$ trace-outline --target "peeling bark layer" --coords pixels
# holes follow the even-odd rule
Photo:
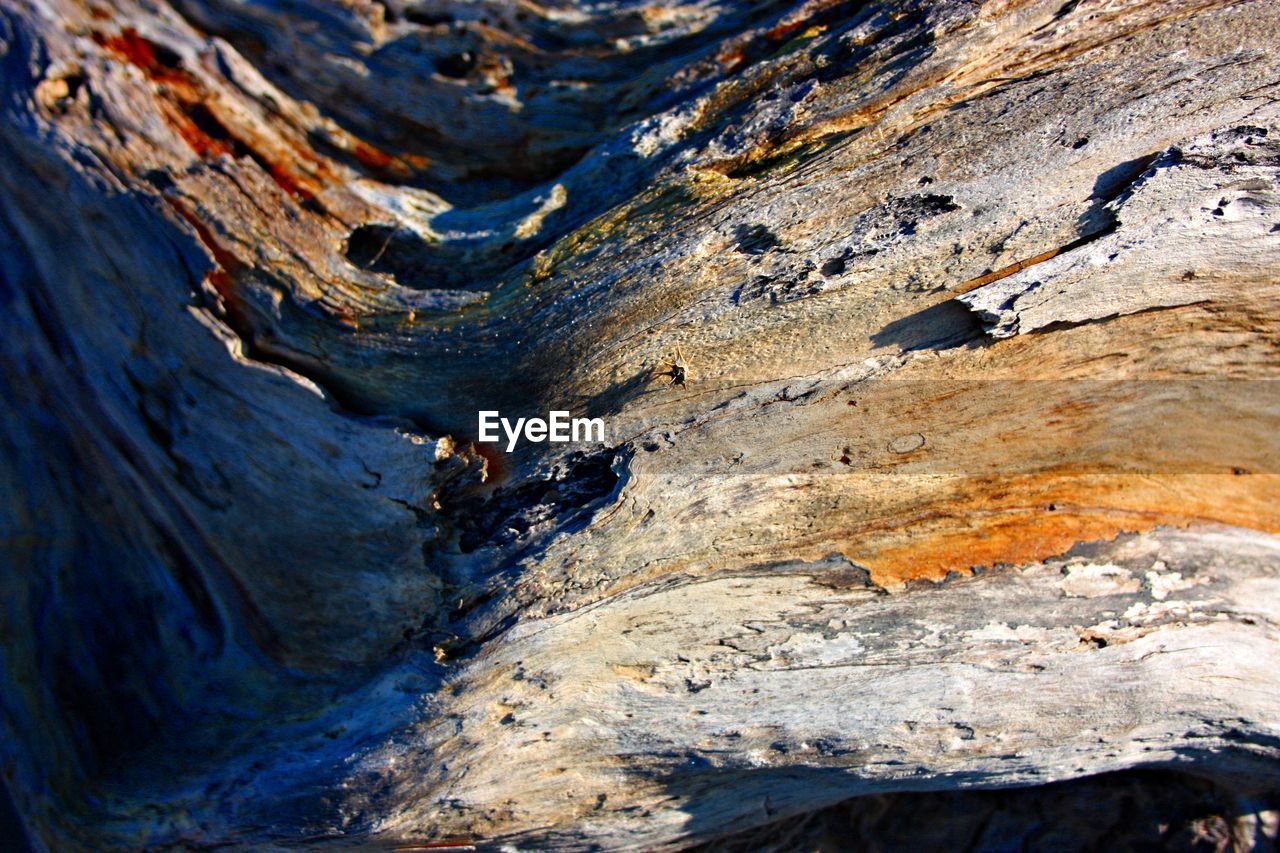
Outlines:
[[[1274,790],[1280,703],[1269,674],[1278,649],[1280,352],[1280,56],[1256,35],[1280,29],[1280,6],[1264,2],[559,3],[2,0],[0,15],[0,365],[3,371],[3,762],[16,804],[38,842],[56,848],[152,845],[395,844],[455,837],[569,848],[681,846],[868,795],[1038,784],[1134,767],[1175,767]],[[557,408],[607,420],[605,443],[476,445],[479,409],[528,418]]]

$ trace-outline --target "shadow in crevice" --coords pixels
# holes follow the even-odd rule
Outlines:
[[[1155,152],[1123,162],[1101,173],[1095,181],[1092,194],[1090,198],[1105,204],[1118,198],[1134,186],[1137,180],[1151,168],[1159,157],[1161,152]]]
[[[1099,174],[1095,181],[1089,200],[1092,204],[1078,219],[1078,230],[1083,238],[1095,239],[1113,231],[1118,224],[1116,213],[1108,206],[1130,192],[1141,177],[1149,171],[1160,158],[1162,152],[1154,152],[1120,163]]]
[[[418,290],[449,289],[479,289],[487,284],[494,271],[469,262],[465,252],[453,246],[432,243],[410,229],[386,224],[370,224],[356,227],[348,237],[345,255],[357,267],[374,272],[388,274],[401,286]]]
[[[662,387],[656,384],[660,378],[653,368],[643,368],[635,372],[628,378],[616,380],[595,396],[587,400],[586,410],[589,417],[598,417],[609,418],[620,413],[624,407],[650,387]]]
[[[980,317],[967,306],[954,299],[950,299],[889,323],[870,337],[876,348],[897,346],[901,352],[924,350],[942,351],[965,346],[980,345],[984,340],[984,329]]]
[[[733,853],[762,850],[797,850],[832,851],[850,849],[895,850],[930,849],[963,850],[1028,850],[1149,849],[1154,850],[1275,849],[1265,813],[1280,806],[1280,789],[1273,780],[1226,782],[1170,770],[1136,769],[1037,786],[986,790],[955,790],[870,794],[776,820],[684,849],[708,853]]]
[[[0,845],[12,853],[31,853],[34,849],[30,843],[24,823],[15,806],[9,787],[4,780],[0,778]]]
[[[441,493],[441,516],[449,520],[457,534],[459,550],[465,555],[483,547],[501,547],[515,543],[540,524],[555,519],[558,534],[570,529],[567,522],[587,516],[614,492],[620,478],[616,466],[630,455],[625,449],[604,446],[592,451],[576,450],[566,454],[540,479],[530,479],[499,487],[489,494],[461,493],[446,489]]]

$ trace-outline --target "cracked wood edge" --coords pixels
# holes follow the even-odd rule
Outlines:
[[[1242,283],[1238,272],[1251,263],[1270,270],[1280,267],[1280,193],[1276,192],[1280,167],[1280,145],[1268,138],[1275,128],[1241,126],[1167,151],[1107,208],[1118,225],[1065,251],[1049,252],[1009,268],[1009,273],[965,293],[957,298],[981,316],[988,334],[998,338],[1030,332],[1056,324],[1076,324],[1149,310],[1230,299],[1233,288],[1248,287],[1237,299],[1264,299],[1272,295],[1248,276]]]
[[[361,759],[352,777],[397,805],[372,826],[373,838],[413,839],[429,821],[438,831],[554,849],[605,844],[622,850],[713,837],[727,826],[748,827],[866,793],[1034,784],[1136,766],[1194,766],[1209,758],[1216,773],[1279,778],[1280,730],[1274,711],[1280,695],[1270,674],[1280,615],[1280,538],[1236,528],[1204,527],[1188,531],[1163,529],[1077,550],[1073,555],[890,595],[853,577],[833,582],[830,572],[805,566],[653,584],[569,613],[518,626],[455,675],[431,722]]]

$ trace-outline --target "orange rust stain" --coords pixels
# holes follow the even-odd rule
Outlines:
[[[134,28],[130,27],[122,30],[119,35],[108,37],[96,32],[92,36],[96,43],[111,50],[133,64],[145,69],[150,69],[159,65],[152,43],[138,34]]]
[[[196,155],[205,160],[213,159],[225,154],[234,155],[234,145],[224,140],[216,139],[206,133],[184,112],[177,110],[175,111],[166,111],[166,116],[174,128]]]
[[[102,47],[141,69],[152,81],[165,84],[162,111],[169,123],[199,158],[207,160],[226,155],[245,153],[257,162],[285,192],[307,202],[315,199],[318,187],[313,182],[265,156],[251,142],[253,137],[232,131],[209,107],[210,101],[207,92],[199,80],[188,72],[161,61],[162,48],[140,34],[132,27],[126,27],[116,36],[106,36],[99,32],[92,33],[93,40]],[[195,110],[203,110],[228,138],[217,138],[200,127],[193,117]],[[314,162],[319,162],[315,155],[303,150],[296,150],[299,157]]]
[[[99,32],[92,32],[92,38],[97,44],[143,70],[149,78],[157,81],[184,84],[190,84],[192,80],[191,76],[180,69],[171,67],[160,60],[161,50],[155,43],[137,33],[133,27],[126,27],[116,36],[106,36]]]
[[[263,161],[267,166],[267,170],[277,185],[281,187],[286,193],[306,201],[311,201],[315,199],[315,193],[300,184],[298,178],[279,164],[264,160]]]
[[[974,486],[968,498],[940,502],[909,518],[888,518],[853,533],[859,544],[844,551],[850,559],[869,568],[876,583],[892,586],[914,579],[939,580],[952,571],[964,572],[983,566],[1032,563],[1063,554],[1078,543],[1111,539],[1123,533],[1148,531],[1160,525],[1182,527],[1198,522],[1236,525],[1280,533],[1280,475],[1195,474],[1150,476],[1118,475],[1096,478],[1041,477],[1012,483],[1005,481],[987,498],[987,486]]]
[[[1109,540],[1122,533],[1143,532],[1155,527],[1163,520],[1156,515],[1112,516],[1065,511],[1050,515],[1041,515],[1031,518],[1025,513],[1011,513],[1007,516],[984,520],[970,529],[926,534],[914,545],[891,547],[868,554],[850,555],[852,560],[868,567],[876,584],[891,586],[913,579],[940,580],[952,571],[967,572],[977,567],[1005,564],[1015,565],[1035,562],[1065,553],[1079,542]],[[1186,520],[1164,518],[1166,525]]]
[[[745,56],[740,47],[725,51],[717,56],[717,61],[727,70],[731,70],[740,64],[745,60]]]
[[[221,299],[228,318],[236,328],[243,328],[248,316],[246,305],[235,288],[235,275],[245,268],[244,264],[232,253],[219,244],[206,224],[179,202],[166,196],[165,199],[176,212],[192,226],[201,242],[211,254],[217,267],[206,275],[206,279]]]
[[[423,170],[431,164],[429,158],[411,155],[394,156],[366,142],[356,141],[351,150],[353,155],[364,167],[383,176],[401,179],[409,178],[415,170]]]
[[[359,142],[354,146],[353,155],[364,165],[372,169],[385,170],[392,166],[395,161],[393,157],[377,148],[366,143]]]
[[[808,23],[807,19],[801,19],[787,23],[780,23],[768,31],[765,35],[766,38],[773,41],[780,41],[804,27]]]
[[[204,102],[204,93],[191,75],[179,69],[167,67],[158,59],[157,46],[130,27],[122,30],[118,35],[108,36],[95,32],[92,37],[96,43],[133,65],[143,70],[151,80],[165,83],[170,100],[161,102],[164,116],[197,156],[206,160],[233,153],[234,147],[230,142],[214,138],[200,128],[190,115],[191,106]]]

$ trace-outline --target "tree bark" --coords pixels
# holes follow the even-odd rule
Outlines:
[[[1133,768],[1180,768],[1255,791],[1279,787],[1280,507],[1280,55],[1258,34],[1280,31],[1280,5],[1266,2],[972,2],[642,3],[0,0],[0,365],[3,369],[3,768],[35,844],[52,848],[410,844],[448,839],[569,849],[683,847],[867,795],[1032,785]],[[556,409],[605,420],[604,442],[480,444],[478,411],[532,418]]]

